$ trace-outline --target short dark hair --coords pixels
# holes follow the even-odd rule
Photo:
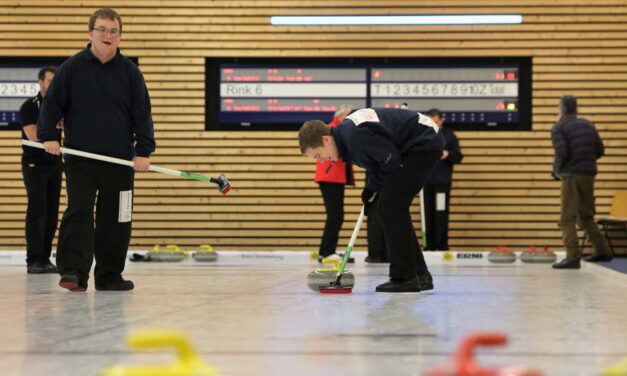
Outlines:
[[[97,10],[90,16],[88,24],[89,31],[93,31],[95,27],[96,20],[99,19],[117,20],[119,24],[120,30],[120,35],[122,32],[122,21],[120,15],[114,10],[110,8],[102,8]]]
[[[43,81],[47,72],[52,72],[50,73],[55,74],[57,69],[55,66],[45,66],[41,68],[38,73],[38,79]]]
[[[563,114],[576,114],[577,112],[577,99],[575,96],[571,95],[563,95],[560,99],[560,105]]]
[[[441,111],[435,108],[431,108],[433,109],[428,110],[426,114],[429,117],[437,117],[441,118],[442,116]]]
[[[318,120],[309,120],[304,123],[300,129],[298,134],[299,138],[299,145],[301,152],[301,154],[305,154],[306,149],[311,148],[317,148],[323,145],[322,136],[331,134],[330,128],[325,122]]]

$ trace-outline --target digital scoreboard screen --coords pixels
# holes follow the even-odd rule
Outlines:
[[[23,103],[29,98],[33,97],[39,92],[38,77],[39,70],[45,66],[58,66],[66,59],[62,57],[0,57],[0,130],[17,130],[21,129],[21,121],[19,111]]]
[[[395,68],[375,67],[371,69],[370,91],[371,95],[371,107],[399,107],[405,102],[411,110],[426,111],[432,108],[438,108],[443,114],[444,119],[447,123],[466,124],[482,123],[491,126],[502,124],[517,124],[520,119],[518,103],[519,91],[518,75],[519,71],[518,66],[501,66],[476,68],[460,67],[432,68]]]
[[[298,123],[320,117],[327,119],[331,118],[340,105],[345,104],[355,108],[366,107],[367,101],[366,68],[327,68],[275,66],[263,68],[221,65],[219,93],[220,103],[219,122],[249,126],[253,124]]]
[[[21,106],[27,99],[36,95],[39,90],[38,80],[37,78],[40,67],[11,66],[13,65],[0,64],[0,127],[6,129],[20,129],[20,116],[19,111]]]
[[[206,130],[297,130],[304,121],[315,119],[331,122],[334,113],[340,106],[347,105],[355,109],[367,107],[398,108],[405,102],[411,110],[423,112],[435,107],[442,112],[447,125],[457,130],[497,129],[502,130],[531,130],[531,58],[478,58],[458,59],[448,58],[340,59],[206,58]]]

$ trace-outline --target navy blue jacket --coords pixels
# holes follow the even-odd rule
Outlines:
[[[597,167],[596,160],[604,155],[604,146],[602,140],[593,124],[587,120],[582,118],[577,118],[576,114],[568,114],[562,116],[558,122],[552,127],[551,132],[553,146],[555,150],[555,157],[553,169],[553,174],[557,176],[580,175],[596,175],[597,171]]]
[[[58,140],[56,125],[63,116],[64,122],[65,145],[80,150],[130,160],[135,156],[149,157],[155,149],[154,132],[149,95],[141,72],[134,63],[120,54],[119,50],[111,61],[103,64],[92,54],[88,45],[84,50],[69,58],[60,66],[44,98],[38,123],[38,136],[42,142]]]
[[[463,156],[460,148],[459,141],[455,134],[449,129],[445,127],[441,127],[439,133],[442,133],[445,143],[444,149],[448,151],[448,158],[441,160],[440,159],[431,171],[427,180],[426,184],[448,184],[452,183],[453,165],[461,163]]]
[[[384,187],[391,176],[402,167],[403,157],[411,152],[420,151],[443,151],[444,140],[433,120],[419,113],[402,109],[372,109],[368,108],[356,111],[345,118],[341,124],[331,129],[340,157],[345,161],[366,169],[368,177],[365,188],[370,190],[377,191]]]

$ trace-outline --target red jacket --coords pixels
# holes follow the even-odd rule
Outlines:
[[[354,177],[351,164],[349,166],[340,159],[334,163],[331,161],[321,162],[317,161],[315,180],[316,183],[323,182],[338,183],[343,184],[354,185]],[[331,128],[338,125],[343,121],[338,118],[334,118],[334,120],[328,124]]]

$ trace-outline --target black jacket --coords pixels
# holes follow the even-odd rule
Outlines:
[[[22,128],[22,140],[29,140],[25,133],[23,127],[30,125],[36,125],[39,117],[40,106],[43,99],[40,92],[37,95],[27,100],[21,105],[20,112],[20,117]],[[22,145],[23,152],[22,159],[22,163],[26,165],[35,163],[36,164],[53,165],[61,163],[61,157],[56,155],[50,154],[41,149],[24,145]],[[57,141],[61,142],[61,132],[59,127],[57,125],[55,135]]]
[[[347,116],[339,126],[330,128],[340,156],[345,162],[354,164],[367,170],[368,178],[365,188],[376,192],[386,185],[388,178],[402,167],[403,157],[410,152],[421,151],[443,151],[444,139],[438,132],[438,126],[429,118],[416,112],[402,109],[378,109],[361,109]]]
[[[578,118],[575,114],[568,114],[562,116],[558,122],[552,127],[551,132],[553,146],[555,150],[555,159],[553,169],[553,174],[557,176],[580,175],[596,175],[597,171],[597,167],[596,160],[604,155],[604,146],[602,140],[593,124],[587,120],[582,118]]]
[[[121,55],[119,51],[111,61],[103,64],[92,54],[89,45],[84,50],[69,58],[60,66],[44,98],[38,123],[38,136],[43,142],[57,139],[55,126],[63,116],[64,122],[65,145],[80,150],[129,160],[136,156],[148,157],[155,149],[154,133],[149,94],[139,68],[130,60]]]
[[[460,148],[459,141],[455,134],[449,129],[445,127],[441,127],[440,130],[444,138],[445,143],[444,147],[449,153],[447,158],[439,161],[437,163],[430,173],[428,178],[426,184],[450,184],[452,181],[453,165],[461,163],[463,156]]]

